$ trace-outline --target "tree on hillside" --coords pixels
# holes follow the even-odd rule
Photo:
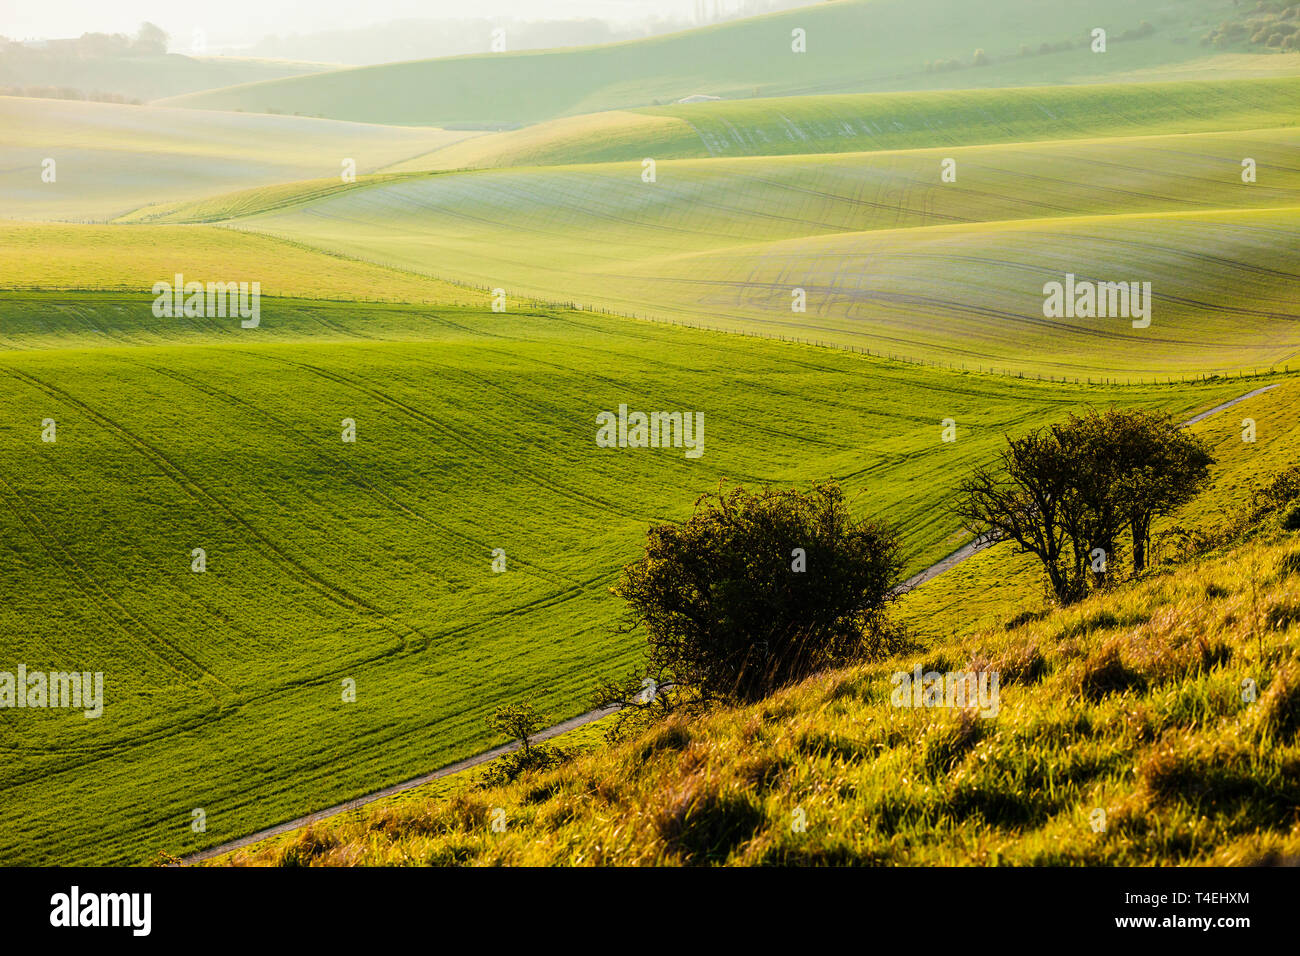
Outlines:
[[[528,755],[530,751],[530,739],[542,725],[543,719],[531,700],[500,707],[487,718],[487,725],[490,730],[521,741],[524,754]]]
[[[1074,477],[1071,456],[1050,429],[1040,429],[1019,438],[1009,439],[996,467],[978,467],[959,484],[956,512],[967,528],[980,537],[1014,541],[1022,551],[1034,554],[1041,561],[1056,599],[1064,604],[1081,597],[1086,590],[1086,558],[1084,519],[1079,508],[1079,497],[1073,493]]]
[[[1152,521],[1188,501],[1206,481],[1213,459],[1202,440],[1176,427],[1167,415],[1113,409],[1103,412],[1092,410],[1017,439],[1009,439],[996,468],[977,468],[959,487],[958,515],[972,533],[1016,541],[1021,550],[1038,556],[1057,600],[1065,604],[1085,596],[1090,586],[1104,583],[1119,560],[1124,535],[1131,550],[1133,570],[1138,573],[1146,567]]]
[[[814,671],[880,652],[891,640],[885,629],[885,612],[902,569],[896,536],[891,528],[875,520],[853,518],[839,486],[821,483],[808,491],[764,489],[754,494],[742,488],[702,496],[686,523],[651,526],[644,555],[626,569],[614,593],[626,599],[633,628],[644,628],[648,641],[646,671],[659,687],[671,686],[675,694],[695,702],[755,700]]]
[[[1149,551],[1151,523],[1154,519],[1167,515],[1192,498],[1208,479],[1214,459],[1205,443],[1198,437],[1174,425],[1168,415],[1157,415],[1140,411],[1119,412],[1113,410],[1100,415],[1092,413],[1096,431],[1107,438],[1105,445],[1112,452],[1108,467],[1113,476],[1113,497],[1128,526],[1135,572],[1145,568]]]
[[[133,46],[133,52],[139,55],[162,55],[167,53],[169,36],[163,29],[148,21],[142,23],[137,33]]]
[[[478,786],[488,788],[512,783],[523,774],[547,770],[561,765],[572,757],[572,752],[555,745],[534,745],[532,739],[544,725],[545,719],[531,699],[497,708],[486,720],[490,730],[520,741],[522,747],[490,761],[478,782]]]

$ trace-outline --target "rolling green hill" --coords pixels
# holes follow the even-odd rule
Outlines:
[[[823,93],[962,88],[1097,82],[1141,70],[1149,80],[1209,57],[1198,41],[1209,27],[1236,11],[1230,0],[1095,0],[1085,9],[1067,0],[997,0],[993,3],[956,5],[938,0],[843,0],[630,43],[543,52],[503,53],[394,64],[243,85],[172,98],[170,104],[214,109],[271,110],[368,122],[433,125],[522,125],[563,116],[668,103],[697,94],[729,99]],[[1108,29],[1107,52],[1090,50],[1092,29]],[[806,53],[793,52],[793,30],[805,30]],[[1203,61],[1197,71],[1204,78],[1219,75]]]
[[[513,131],[495,133],[452,144],[390,167],[388,171],[593,163],[709,157],[845,152],[1139,135],[1245,130],[1291,126],[1300,122],[1300,77],[1254,80],[1120,84],[907,93],[831,95],[698,103],[568,117]]]
[[[343,159],[354,159],[357,173],[366,173],[470,135],[464,132],[386,127],[285,116],[263,116],[49,99],[0,96],[0,204],[4,218],[42,220],[104,220],[150,204],[198,197],[251,186],[322,177],[340,182]],[[43,180],[43,163],[54,160],[54,182]]]
[[[841,0],[685,33],[603,47],[394,64],[230,86],[141,107],[0,96],[0,616],[7,668],[104,673],[105,714],[0,710],[0,772],[0,863],[133,863],[201,849],[432,770],[495,744],[484,715],[529,693],[555,721],[586,711],[595,682],[625,671],[639,650],[608,588],[654,522],[682,517],[719,482],[790,485],[834,477],[853,495],[853,508],[897,522],[911,574],[966,543],[950,505],[957,480],[1004,439],[1086,405],[1159,408],[1183,418],[1270,382],[1300,360],[1300,55],[1201,36],[1241,10],[1230,0],[992,0]],[[1157,673],[1150,660],[1193,661],[1172,620],[1222,627],[1228,662],[1246,659],[1232,560],[1088,608],[1003,626],[1012,613],[1041,605],[1032,568],[994,548],[907,597],[902,611],[934,659],[959,665],[988,650],[1015,662],[1041,644],[1043,700],[1011,688],[1003,739],[887,716],[868,669],[795,690],[765,711],[717,716],[692,738],[719,775],[702,784],[655,756],[645,776],[625,773],[622,751],[587,765],[646,808],[666,786],[703,800],[769,771],[736,758],[735,731],[751,725],[784,790],[743,792],[751,819],[772,822],[736,861],[952,862],[967,851],[1045,863],[1094,794],[1133,819],[1202,827],[1235,861],[1279,843],[1269,815],[1247,808],[1262,837],[1190,804],[1150,817],[1157,771],[1136,795],[1118,775],[1121,763],[1164,759],[1108,732],[1123,704],[1105,696],[1071,709],[1079,673],[1116,657],[1145,676],[1136,727],[1186,734],[1188,773],[1216,763],[1275,782],[1292,764],[1213,748],[1216,727],[1256,742],[1258,725],[1225,697],[1236,672],[1219,666]],[[527,820],[525,842],[372,842],[375,859],[556,862],[595,839],[611,863],[689,860],[636,814],[618,831],[584,818],[589,779],[555,777],[562,801],[503,793]],[[1256,475],[1296,452],[1295,380],[1253,400],[1261,443],[1235,441],[1236,412],[1197,427],[1214,438],[1221,464],[1190,525],[1230,511]],[[704,454],[597,446],[596,415],[620,408],[704,415]],[[260,282],[260,324],[242,329],[238,316],[156,314],[151,287],[180,273],[191,282]],[[896,822],[803,852],[775,832],[801,786],[834,794],[857,793],[823,809]],[[1151,284],[1151,321],[1044,313],[1045,284],[1065,280]],[[1208,861],[1137,835],[1117,849],[1087,845],[1074,862]],[[1281,570],[1294,560],[1270,542],[1249,557]],[[983,812],[989,828],[956,832],[961,808]],[[1266,599],[1292,608],[1292,583],[1279,577]],[[989,762],[942,750],[956,734]],[[1095,26],[1110,31],[1105,54],[1087,49]],[[790,51],[794,29],[806,30],[807,53]],[[913,781],[893,798],[878,779]]]
[[[131,228],[97,225],[11,223],[0,221],[0,291],[81,290],[148,292],[157,281],[170,281],[178,271],[197,281],[258,282],[264,295],[342,301],[379,301],[487,307],[488,297],[480,291],[366,263],[329,255],[264,236],[242,235],[210,227],[169,227]],[[30,314],[37,322],[30,329],[47,329],[54,338],[52,344],[70,344],[67,335],[82,345],[110,344],[118,331],[111,325],[65,326],[48,315]],[[193,331],[191,322],[156,321],[144,314],[127,329],[135,336],[147,330],[168,339]],[[23,347],[32,347],[34,340],[26,339]],[[13,332],[12,322],[3,329]]]
[[[77,92],[86,97],[98,94],[116,94],[131,100],[150,100],[239,84],[341,69],[337,64],[242,57],[206,57],[177,54],[121,56],[92,56],[62,55],[47,51],[0,43],[0,88],[49,88]]]
[[[959,467],[988,454],[1004,429],[1019,429],[1085,402],[1112,401],[1186,409],[1206,407],[1240,391],[1239,383],[1136,389],[1079,388],[925,370],[847,354],[576,313],[262,299],[260,328],[242,331],[234,320],[180,321],[168,341],[143,294],[9,293],[1,310],[0,395],[7,412],[0,426],[0,566],[10,656],[32,669],[103,671],[107,704],[98,722],[57,710],[0,719],[0,746],[26,755],[0,770],[0,858],[7,862],[142,862],[156,852],[193,850],[474,753],[489,743],[482,716],[525,684],[546,686],[543,703],[556,716],[583,711],[592,682],[627,665],[633,646],[608,628],[618,612],[605,588],[653,520],[685,514],[697,493],[721,480],[795,482],[832,475],[863,495],[857,506],[900,521],[914,566],[948,552],[956,525],[942,507]],[[595,413],[619,406],[706,413],[706,454],[596,448]],[[942,417],[961,423],[957,444],[940,442]],[[340,441],[342,419],[357,421],[356,444]],[[357,703],[341,703],[342,679],[356,680]],[[206,549],[207,571],[192,573],[192,548]],[[206,833],[189,830],[194,808],[207,812]],[[492,573],[493,548],[505,549],[507,572]],[[43,420],[57,422],[57,442],[40,441]]]
[[[1099,140],[824,156],[665,161],[657,166],[656,182],[643,182],[640,163],[512,169],[393,179],[239,219],[235,225],[401,268],[557,302],[575,302],[685,323],[821,341],[930,361],[1054,376],[1128,378],[1248,370],[1286,364],[1300,351],[1295,308],[1300,252],[1291,241],[1300,203],[1296,129]],[[1150,328],[1133,329],[1123,317],[1046,318],[1043,286],[1069,274],[1100,281],[1151,281],[1156,315]],[[1259,165],[1259,182],[1241,183],[1241,157],[1249,152]],[[956,159],[957,182],[941,183],[941,161]],[[807,312],[792,312],[794,289],[806,290]]]

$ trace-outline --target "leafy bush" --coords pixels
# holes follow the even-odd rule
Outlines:
[[[527,750],[519,749],[497,758],[488,764],[479,781],[478,786],[484,788],[502,786],[513,782],[525,773],[540,772],[553,769],[573,758],[571,752],[557,745],[549,746],[534,746]]]
[[[1286,506],[1294,502],[1300,502],[1300,465],[1296,465],[1277,473],[1255,496],[1255,504],[1259,514]]]
[[[671,687],[678,699],[752,701],[821,669],[889,652],[897,641],[886,629],[885,613],[902,568],[895,531],[879,521],[852,518],[840,487],[822,483],[807,491],[766,489],[754,494],[741,488],[700,497],[688,522],[651,527],[644,557],[626,568],[614,592],[627,601],[633,627],[643,627],[648,637],[648,672],[659,687]]]

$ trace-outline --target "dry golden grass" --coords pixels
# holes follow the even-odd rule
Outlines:
[[[807,864],[1244,864],[1293,858],[1300,848],[1300,536],[1279,531],[1274,529],[1183,567],[1159,569],[1133,585],[1008,628],[992,627],[903,659],[825,674],[750,707],[717,711],[703,720],[670,719],[621,744],[593,750],[560,768],[497,788],[466,790],[449,799],[412,799],[236,854],[225,862],[237,865],[508,864],[516,865]],[[925,671],[990,670],[1000,672],[1000,712],[986,719],[971,709],[893,707],[890,676],[920,664]]]

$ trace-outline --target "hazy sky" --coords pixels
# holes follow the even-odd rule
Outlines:
[[[533,20],[595,17],[618,22],[656,17],[688,17],[697,8],[695,0],[457,0],[227,0],[42,0],[38,1],[6,0],[0,4],[0,34],[14,39],[73,37],[85,32],[133,33],[142,21],[152,21],[173,35],[173,49],[196,29],[204,30],[210,44],[248,45],[269,34],[303,33],[367,25],[402,18],[438,18],[512,16]],[[739,0],[719,0],[722,7],[739,8]]]

